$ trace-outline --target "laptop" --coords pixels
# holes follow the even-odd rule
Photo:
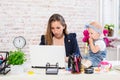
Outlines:
[[[55,46],[51,45],[53,46],[47,45],[31,45],[30,48],[30,54],[31,66],[34,67],[38,68],[36,67],[40,68],[38,67],[42,68],[46,67],[46,64],[49,63],[51,65],[56,65],[57,62],[60,69],[61,68],[65,68],[65,47],[63,46]]]

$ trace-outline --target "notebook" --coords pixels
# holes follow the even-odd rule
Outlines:
[[[31,45],[30,48],[30,58],[32,67],[37,67],[35,66],[40,67],[38,66],[45,67],[46,65],[46,63],[50,63],[52,65],[56,65],[54,64],[58,63],[59,67],[62,67],[60,68],[65,67],[65,47],[63,46],[57,46],[43,45]]]

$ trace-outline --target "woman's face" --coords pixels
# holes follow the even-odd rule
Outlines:
[[[53,21],[51,24],[51,30],[54,35],[54,37],[59,38],[61,38],[63,35],[63,30],[65,29],[64,25],[63,27],[59,21]]]
[[[94,39],[94,40],[98,39],[100,35],[98,35],[100,34],[91,28],[88,28],[90,38]]]

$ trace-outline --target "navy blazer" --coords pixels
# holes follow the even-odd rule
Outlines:
[[[68,57],[70,55],[74,55],[72,54],[78,55],[82,57],[80,53],[80,52],[77,41],[76,36],[76,34],[75,33],[71,33],[66,35],[65,36],[64,40],[65,46],[66,56]],[[43,35],[42,34],[41,39],[40,45],[47,45],[45,42],[45,36]]]

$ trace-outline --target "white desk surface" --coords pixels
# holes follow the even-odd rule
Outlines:
[[[45,70],[41,69],[43,70],[37,69],[35,69],[34,74],[30,75],[26,73],[28,72],[26,72],[19,74],[11,74],[10,72],[6,75],[0,75],[0,80],[120,80],[120,71],[116,71],[116,70],[104,73],[100,73],[88,74],[82,74],[84,73],[80,74],[71,74],[71,73],[64,70],[59,70],[59,71],[58,75],[47,75],[45,74]]]
[[[115,70],[109,71],[111,72],[101,73],[87,74],[82,74],[84,73],[78,74],[71,74],[70,72],[63,70],[59,70],[59,71],[58,75],[46,75],[45,73],[45,69],[32,69],[34,72],[34,74],[30,75],[26,72],[25,72],[18,74],[12,74],[10,71],[8,74],[4,75],[0,75],[0,80],[120,80],[120,71]]]

